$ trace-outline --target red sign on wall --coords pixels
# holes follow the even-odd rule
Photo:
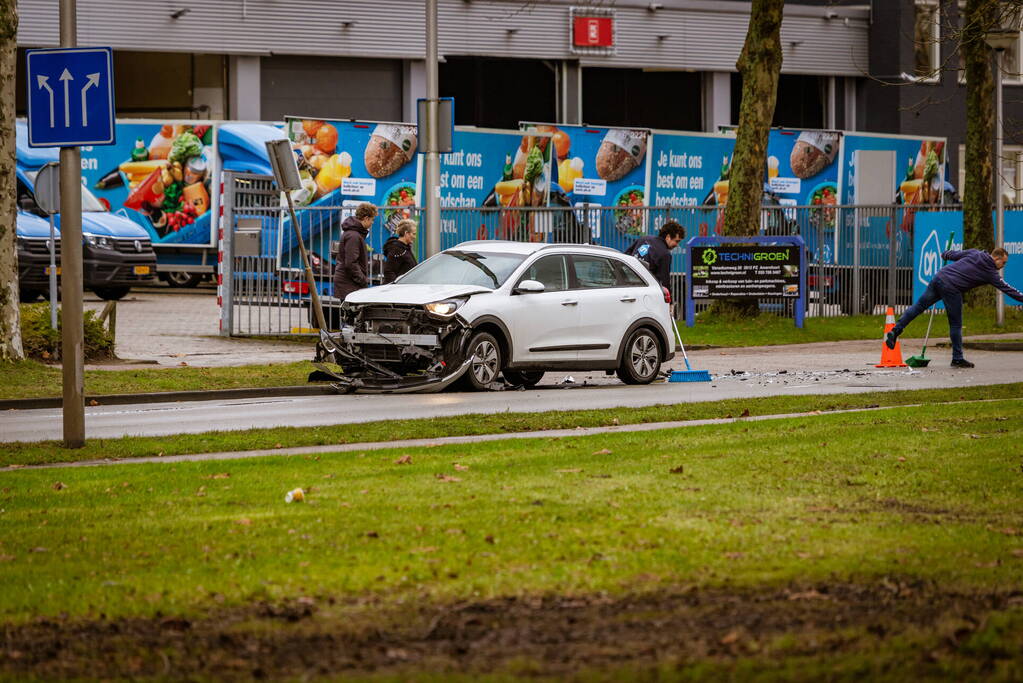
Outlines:
[[[613,18],[605,16],[575,16],[573,20],[573,44],[577,47],[614,47],[613,26]]]

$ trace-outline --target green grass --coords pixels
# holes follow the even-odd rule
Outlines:
[[[85,370],[84,377],[86,395],[96,395],[228,389],[260,387],[292,386],[305,384],[312,367],[307,361],[287,364],[275,364],[204,368],[190,367],[114,370]],[[18,363],[0,364],[0,399],[59,397],[62,393],[62,368],[31,361],[23,361]]]
[[[691,329],[679,324],[686,345],[707,345],[729,347],[755,346],[872,339],[881,339],[885,317],[878,315],[847,316],[831,318],[806,318],[803,329],[796,328],[792,320],[769,314],[761,314],[758,318],[747,320],[727,320],[698,316],[696,325]],[[1005,312],[1005,326],[996,327],[994,310],[964,310],[964,335],[1011,333],[1023,332],[1023,310],[1009,307]],[[927,325],[927,316],[920,316],[909,325],[902,336],[907,338],[924,337]],[[939,337],[948,336],[948,327],[943,315],[937,315],[932,330],[932,336]]]
[[[854,394],[804,396],[782,396],[585,411],[555,411],[543,413],[513,413],[469,415],[418,420],[386,420],[375,422],[312,427],[289,427],[153,437],[127,437],[115,439],[89,439],[81,449],[66,449],[57,441],[0,444],[0,465],[22,465],[107,459],[248,450],[282,447],[314,446],[450,436],[503,433],[740,416],[746,412],[753,416],[908,404],[1023,397],[1023,383],[1009,384],[955,388],[877,392]]]
[[[0,592],[0,620],[20,623],[38,616],[98,617],[181,613],[309,596],[376,596],[386,604],[492,598],[512,595],[617,593],[684,586],[752,588],[796,581],[876,581],[891,575],[933,582],[946,590],[1019,590],[1023,573],[1021,528],[1023,401],[1017,400],[927,407],[561,439],[513,440],[436,448],[223,462],[134,465],[8,472],[0,481],[0,557],[5,589]],[[283,494],[296,486],[310,490],[306,504],[285,504]]]

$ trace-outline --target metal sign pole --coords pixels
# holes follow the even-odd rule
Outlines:
[[[427,120],[425,184],[426,192],[427,225],[426,234],[426,253],[428,257],[440,252],[440,189],[439,185],[440,163],[437,141],[437,106],[439,93],[438,84],[438,51],[437,0],[427,0],[425,5],[426,41],[426,80],[427,100],[426,104]]]
[[[996,53],[996,78],[995,89],[996,99],[995,106],[997,118],[995,136],[995,156],[996,224],[995,247],[1004,249],[1004,198],[1002,188],[1003,183],[1002,176],[1004,163],[1003,152],[1004,123],[1003,118],[1003,87],[1002,83],[1005,49],[998,49]],[[1000,327],[1004,326],[1004,296],[1000,291],[996,291],[996,326]]]
[[[81,448],[85,442],[84,401],[84,342],[82,288],[83,284],[82,239],[81,155],[79,147],[61,147],[60,152],[60,186],[66,189],[61,194],[62,278],[62,331],[63,425],[64,445],[69,448]],[[59,10],[61,47],[75,47],[77,42],[76,0],[60,0]]]

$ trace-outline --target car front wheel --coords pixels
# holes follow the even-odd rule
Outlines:
[[[545,373],[542,371],[526,371],[504,370],[503,374],[506,381],[513,386],[521,386],[527,388],[531,388],[540,382]]]
[[[119,300],[128,294],[130,290],[130,286],[111,286],[107,287],[97,287],[93,288],[93,292],[101,299],[110,301]]]
[[[653,381],[660,371],[661,359],[659,343],[653,332],[645,328],[641,328],[632,332],[626,339],[622,361],[617,371],[618,376],[625,384],[647,384]]]
[[[470,362],[469,366],[463,378],[463,387],[472,390],[481,391],[489,389],[491,384],[496,381],[501,371],[502,362],[500,346],[494,336],[486,332],[478,332],[471,338],[467,348],[466,356]]]

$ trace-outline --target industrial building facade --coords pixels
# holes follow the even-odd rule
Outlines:
[[[415,120],[415,100],[425,95],[423,0],[305,0],[156,1],[78,0],[79,44],[114,47],[118,116],[254,120],[279,120],[286,114],[371,120]],[[584,2],[509,0],[439,0],[440,94],[455,97],[457,124],[512,128],[521,120],[710,131],[737,122],[742,85],[734,67],[744,41],[749,15],[749,0],[688,0]],[[782,34],[784,61],[774,125],[804,128],[828,128],[949,137],[950,180],[958,185],[960,144],[965,136],[965,88],[958,73],[952,38],[959,5],[945,0],[874,0],[870,4],[829,0],[786,2]],[[19,76],[24,76],[23,49],[58,45],[57,3],[46,0],[19,1]],[[1023,118],[1018,65],[1005,74],[1007,129]],[[1023,143],[1008,136],[1006,182],[1014,186]],[[24,112],[24,78],[19,78],[18,110]],[[583,26],[593,27],[593,36],[580,35]],[[1019,49],[1008,60],[1018,63]]]

